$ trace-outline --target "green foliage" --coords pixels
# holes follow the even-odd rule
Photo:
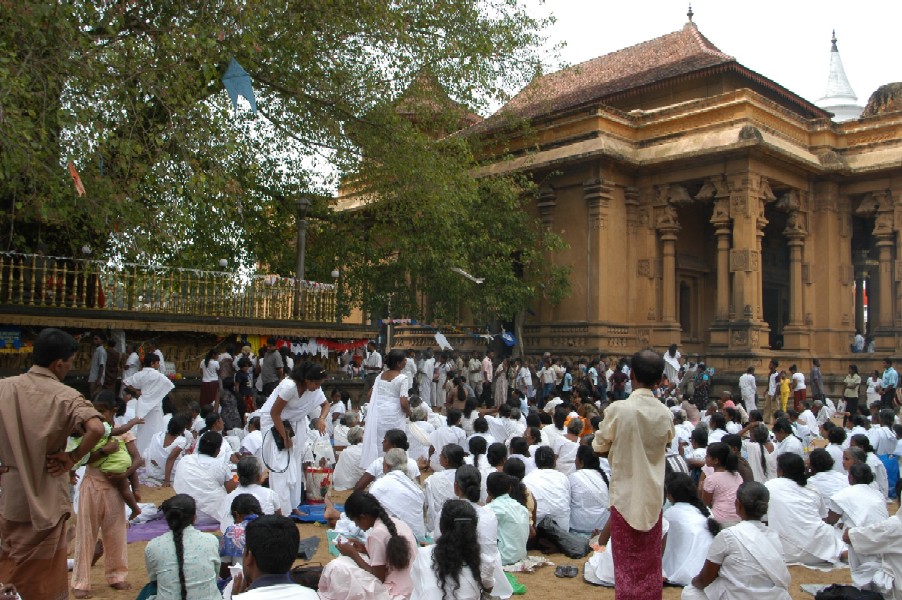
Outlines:
[[[216,0],[162,2],[155,0],[0,0],[0,250],[36,251],[70,256],[86,243],[104,256],[193,268],[215,268],[219,260],[287,275],[293,273],[296,199],[302,195],[314,199],[310,210],[308,278],[323,280],[338,265],[368,309],[392,299],[394,312],[418,310],[426,296],[434,300],[429,313],[450,318],[467,305],[478,318],[510,314],[547,289],[561,289],[540,277],[541,253],[559,242],[547,239],[523,211],[522,183],[511,179],[475,180],[469,175],[475,163],[464,138],[442,136],[454,129],[463,115],[449,108],[446,97],[484,112],[524,85],[540,63],[541,23],[528,16],[517,0],[300,0],[295,2]],[[329,210],[329,199],[341,177],[362,181],[386,203],[358,213],[336,216]],[[233,56],[251,74],[260,113],[233,110],[219,79]],[[485,300],[474,304],[471,284],[446,270],[451,265],[486,274]],[[441,85],[426,89],[427,102],[409,100],[403,93],[425,72]],[[88,193],[78,198],[65,166],[72,160]],[[516,277],[510,259],[518,257],[526,277]],[[362,228],[354,236],[346,231],[351,224]]]

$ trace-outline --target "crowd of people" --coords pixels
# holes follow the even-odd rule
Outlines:
[[[760,387],[752,367],[738,380],[739,401],[729,392],[712,393],[713,372],[700,360],[684,359],[673,345],[661,355],[647,349],[627,358],[568,361],[548,355],[532,360],[496,359],[493,353],[378,352],[372,343],[364,360],[366,390],[355,408],[343,389],[322,390],[327,374],[322,365],[279,352],[271,339],[265,355],[210,351],[199,364],[203,377],[200,398],[179,415],[166,400],[173,382],[160,372],[161,355],[147,351],[141,369],[124,372],[119,396],[95,376],[90,402],[62,382],[72,365],[78,342],[61,330],[47,329],[34,342],[34,365],[27,374],[0,381],[0,582],[15,584],[23,598],[91,597],[91,567],[103,554],[105,579],[114,589],[127,589],[126,521],[141,516],[141,486],[171,486],[175,494],[160,507],[170,531],[147,545],[145,598],[314,597],[328,599],[509,597],[514,590],[505,570],[535,552],[588,558],[582,574],[587,583],[615,587],[618,598],[659,598],[664,582],[684,587],[683,598],[788,597],[789,564],[826,568],[849,567],[854,585],[886,594],[902,593],[902,583],[886,576],[902,559],[897,539],[902,528],[886,506],[898,493],[902,430],[894,393],[899,381],[890,361],[859,404],[863,381],[851,365],[840,398],[828,399],[818,360],[806,378],[794,364],[784,373],[775,359]],[[325,496],[339,557],[326,564],[316,592],[296,586],[287,575],[297,553],[297,528],[289,516],[302,516],[302,499],[322,494],[318,474],[327,473],[332,491],[350,493],[340,513]],[[221,538],[194,529],[195,521],[218,523]],[[72,578],[66,578],[68,538],[74,534]],[[77,525],[72,532],[66,521],[77,510]]]

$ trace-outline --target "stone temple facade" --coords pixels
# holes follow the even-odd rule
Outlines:
[[[531,174],[540,191],[532,207],[546,227],[559,233],[570,246],[547,259],[571,272],[572,295],[558,306],[536,304],[524,330],[527,353],[549,351],[566,355],[625,354],[647,346],[662,348],[676,342],[684,353],[697,353],[726,375],[739,374],[752,364],[764,368],[771,355],[795,362],[807,372],[808,358],[821,357],[825,372],[845,373],[855,329],[875,338],[878,355],[859,356],[862,370],[877,367],[877,357],[902,353],[902,111],[877,110],[871,116],[839,122],[828,110],[804,99],[720,51],[690,20],[680,30],[536,79],[493,116],[467,130],[495,144],[494,150],[514,157],[493,162],[484,172],[520,171]],[[531,125],[526,133],[509,125],[524,119]]]

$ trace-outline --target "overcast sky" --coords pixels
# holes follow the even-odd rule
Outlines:
[[[777,82],[812,102],[823,96],[827,80],[831,31],[835,28],[845,72],[862,106],[881,84],[902,80],[902,52],[900,48],[900,27],[902,23],[902,0],[745,0],[693,0],[694,21],[702,33],[723,52],[733,56],[743,65]],[[558,21],[547,30],[552,42],[566,42],[559,58],[567,64],[576,64],[677,30],[685,24],[688,4],[685,0],[546,0],[525,0],[535,16],[554,15]]]

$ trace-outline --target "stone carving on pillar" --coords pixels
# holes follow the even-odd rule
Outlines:
[[[662,185],[657,188],[657,198],[659,204],[669,204],[682,205],[691,203],[693,199],[685,186],[678,184]]]
[[[807,236],[807,228],[805,224],[805,215],[798,210],[794,210],[788,215],[786,227],[783,232],[786,237],[790,239],[800,239]]]
[[[656,229],[662,232],[669,232],[676,233],[680,228],[677,212],[675,208],[672,204],[668,203],[659,209],[656,221]]]
[[[537,206],[541,220],[546,229],[550,229],[553,227],[554,219],[553,213],[556,206],[556,192],[552,186],[546,186],[539,190]]]
[[[607,228],[607,211],[610,205],[611,199],[611,185],[605,182],[600,178],[594,178],[583,183],[584,197],[588,205],[589,213],[589,223],[592,230],[600,231]]]
[[[635,234],[641,223],[639,191],[636,187],[629,186],[624,189],[624,194],[626,210],[627,230],[630,235]]]
[[[711,200],[728,196],[729,192],[727,183],[723,175],[718,175],[709,178],[696,195],[696,199],[702,201]]]

